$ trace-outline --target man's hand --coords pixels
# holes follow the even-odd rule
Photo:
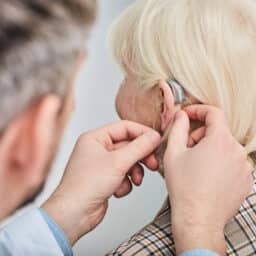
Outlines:
[[[165,175],[171,203],[172,207],[172,215],[173,229],[177,252],[180,253],[186,250],[199,248],[206,249],[210,249],[224,255],[225,253],[224,227],[229,220],[236,214],[240,206],[252,188],[252,165],[248,162],[246,150],[232,137],[223,113],[216,108],[202,105],[195,105],[187,108],[176,115],[175,121],[169,136],[168,147],[164,159],[165,171]],[[189,117],[190,119],[203,122],[204,126],[189,134]]]
[[[127,195],[132,190],[132,185],[131,181],[136,185],[140,185],[143,178],[143,168],[137,163],[142,160],[145,165],[152,170],[158,167],[157,161],[152,153],[159,145],[161,139],[159,134],[150,128],[132,122],[122,121],[121,122],[107,126],[101,129],[84,134],[79,138],[68,164],[64,175],[60,185],[43,207],[46,211],[62,228],[70,240],[72,245],[83,235],[95,228],[101,222],[105,215],[108,205],[108,199],[113,195],[120,197]]]

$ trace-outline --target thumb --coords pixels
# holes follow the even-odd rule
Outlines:
[[[152,131],[147,132],[137,138],[125,146],[115,151],[115,159],[117,162],[118,167],[124,172],[128,172],[131,167],[139,161],[143,159],[147,156],[151,154],[160,144],[161,140],[160,134],[157,132],[152,130]]]
[[[181,152],[185,151],[187,148],[188,141],[189,135],[189,126],[190,128],[188,115],[183,111],[180,111],[176,114],[175,119],[173,125],[169,134],[168,143],[166,153],[173,156],[178,154]]]

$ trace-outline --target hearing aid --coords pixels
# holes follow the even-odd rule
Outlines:
[[[171,89],[173,93],[175,101],[175,104],[181,104],[185,102],[186,101],[186,97],[185,92],[183,88],[177,80],[173,79],[168,81],[167,82]]]

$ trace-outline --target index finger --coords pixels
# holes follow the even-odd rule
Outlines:
[[[112,144],[121,142],[126,141],[130,141],[148,132],[154,130],[151,128],[134,122],[128,121],[120,121],[109,125],[91,132],[91,136],[95,138],[102,143],[107,144],[111,143]]]
[[[153,153],[149,155],[148,156],[141,160],[141,163],[145,165],[149,169],[154,171],[158,169],[158,162],[154,153]],[[112,149],[115,150],[117,150],[123,147],[124,147],[130,143],[131,142],[126,141],[122,141],[124,142],[120,142],[115,144],[114,143]]]
[[[210,134],[220,127],[224,127],[222,126],[228,127],[227,122],[227,121],[224,114],[221,110],[216,107],[205,105],[192,105],[183,109],[188,115],[190,119],[200,121],[204,123],[205,123],[206,132],[206,136]]]

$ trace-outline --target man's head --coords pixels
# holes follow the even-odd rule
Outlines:
[[[157,1],[151,0],[136,0],[120,17],[113,26],[111,37],[113,50],[115,58],[124,71],[125,79],[119,90],[116,101],[117,110],[122,119],[133,120],[150,126],[165,134],[171,125],[176,112],[185,105],[199,103],[216,106],[223,110],[229,123],[232,134],[241,144],[245,146],[248,153],[256,152],[256,124],[255,120],[256,102],[256,73],[254,68],[256,64],[256,20],[255,16],[256,4],[254,0],[247,0],[243,1],[237,0],[174,0],[170,1],[162,0]],[[177,80],[185,90],[187,99],[183,105],[175,105],[172,91],[167,82],[173,79]]]
[[[79,65],[83,59],[85,48],[85,40],[89,32],[90,27],[94,20],[96,12],[96,0],[1,0],[0,5],[0,128],[1,133],[0,140],[0,189],[1,211],[0,220],[28,200],[33,198],[42,186],[46,178],[63,130],[73,107],[73,84]]]

